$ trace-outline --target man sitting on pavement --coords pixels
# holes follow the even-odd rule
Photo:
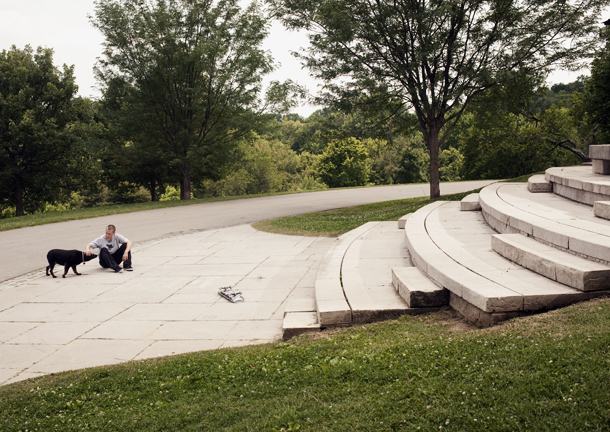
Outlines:
[[[113,225],[108,225],[105,235],[99,237],[87,245],[85,249],[85,254],[90,257],[93,248],[99,248],[99,259],[100,265],[104,268],[111,268],[115,272],[119,272],[123,270],[132,271],[131,260],[131,254],[132,242],[123,236],[116,232],[116,227]],[[123,269],[118,265],[123,261]]]

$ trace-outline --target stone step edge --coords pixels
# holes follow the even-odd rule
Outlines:
[[[283,331],[282,338],[284,342],[294,337],[306,333],[321,331],[321,327],[318,321],[317,312],[290,312],[284,315],[282,329]]]
[[[392,282],[396,291],[405,301],[410,308],[416,308],[439,307],[448,305],[449,301],[449,291],[446,289],[436,284],[425,275],[416,267],[396,267],[392,269]]]
[[[502,256],[528,269],[548,278],[581,291],[593,291],[610,289],[610,269],[606,266],[561,251],[520,234],[496,234],[492,236],[491,245],[493,250]],[[545,253],[545,251],[552,249],[551,253]]]
[[[405,229],[407,244],[413,262],[418,269],[431,280],[472,304],[485,313],[505,312],[523,309],[523,297],[485,278],[460,264],[450,257],[434,243],[428,233],[425,225],[428,215],[447,202],[443,201],[436,201],[416,211],[406,224]]]
[[[546,179],[545,175],[533,175],[528,180],[528,190],[532,193],[553,193],[553,183]]]
[[[353,320],[351,308],[343,290],[341,282],[341,267],[344,256],[350,245],[358,238],[378,224],[380,222],[368,222],[361,226],[340,236],[335,243],[325,255],[318,269],[314,287],[317,314],[319,323],[321,327],[337,326],[344,326],[351,325]]]
[[[412,213],[409,213],[399,218],[397,223],[398,229],[404,229],[406,221],[410,218]]]
[[[430,216],[440,205],[429,205],[417,211],[406,227],[407,240],[413,261],[420,270],[431,279],[475,307],[483,313],[507,313],[546,310],[567,305],[588,297],[586,293],[552,282],[560,288],[557,293],[546,290],[538,291],[536,287],[512,277],[504,275],[504,271],[496,269],[487,269],[485,262],[471,255],[467,250],[455,256],[442,249],[442,241],[433,238],[429,232],[428,220]],[[480,268],[472,269],[472,264],[477,265],[481,264]],[[441,202],[442,205],[455,203]],[[451,245],[451,239],[447,239],[447,243]]]
[[[610,201],[595,201],[593,206],[594,214],[596,217],[608,220],[610,220]]]
[[[599,180],[593,180],[584,178],[580,178],[576,175],[567,173],[560,167],[553,167],[545,170],[545,178],[549,181],[553,183],[553,193],[566,198],[591,206],[593,206],[595,201],[607,201],[610,196],[610,182],[606,177],[608,176],[599,175]]]
[[[496,231],[502,234],[520,233],[531,237],[554,246],[563,251],[567,251],[583,258],[604,263],[610,263],[610,245],[606,236],[572,226],[568,226],[521,210],[503,201],[497,194],[497,189],[503,186],[514,185],[514,183],[506,183],[500,184],[496,183],[486,187],[480,192],[480,199],[483,215],[487,223]]]
[[[479,202],[479,193],[472,193],[463,198],[460,202],[460,211],[481,211],[481,206]]]

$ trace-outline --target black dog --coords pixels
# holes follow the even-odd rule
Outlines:
[[[96,258],[97,254],[92,254],[89,256],[78,250],[67,250],[53,249],[48,252],[47,259],[49,264],[46,268],[46,274],[48,277],[50,271],[54,279],[56,277],[53,272],[53,267],[57,264],[66,266],[63,276],[64,279],[70,268],[71,268],[76,275],[80,275],[76,269],[77,265],[90,260]]]

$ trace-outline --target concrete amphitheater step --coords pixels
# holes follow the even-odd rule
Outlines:
[[[442,287],[435,284],[416,267],[397,267],[392,269],[392,279],[394,288],[405,301],[410,308],[438,308],[449,304],[449,291]]]
[[[370,225],[370,229],[359,236],[351,243],[344,256],[341,271],[341,277],[344,293],[352,311],[352,324],[365,323],[395,318],[410,312],[409,307],[394,289],[392,282],[392,268],[398,266],[402,267],[412,265],[410,261],[403,232],[397,228],[395,222],[380,222]]]
[[[396,222],[370,222],[339,237],[333,246],[326,254],[318,270],[315,283],[315,310],[321,328],[351,325],[355,323],[365,323],[398,317],[404,314],[417,314],[423,311],[410,308],[393,288],[391,268],[412,266],[403,233],[396,226]]]
[[[572,167],[556,167],[550,168],[545,171],[545,176],[546,180],[553,183],[553,192],[568,199],[592,206],[595,201],[610,201],[610,176],[593,173],[591,166],[574,166]]]
[[[341,268],[344,256],[352,242],[371,228],[376,222],[369,222],[356,229],[344,234],[336,239],[335,243],[325,255],[321,263],[316,276],[315,287],[315,292],[316,310],[319,322],[322,327],[335,326],[343,326],[350,325],[352,321],[351,309],[345,295],[341,281]]]
[[[509,260],[550,279],[582,291],[610,290],[610,268],[601,264],[575,256],[520,234],[497,234],[492,236],[491,243],[493,250]]]
[[[460,211],[480,211],[481,207],[479,201],[479,193],[472,193],[463,198],[460,202]]]
[[[532,193],[553,193],[553,183],[546,179],[545,175],[533,175],[528,180],[528,190]]]
[[[610,221],[596,217],[591,206],[568,200],[556,194],[531,194],[524,183],[497,183],[484,188],[480,193],[480,201],[484,217],[488,224],[501,234],[512,233],[521,233],[565,251],[610,266]]]
[[[599,294],[581,292],[550,280],[513,263],[491,250],[491,236],[496,233],[485,223],[481,212],[460,212],[459,203],[451,202],[436,202],[419,210],[406,222],[405,231],[412,259],[416,266],[432,280],[450,291],[450,305],[476,324],[482,326],[490,325],[511,317],[554,308],[591,298]]]

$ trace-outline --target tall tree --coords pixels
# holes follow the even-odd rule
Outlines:
[[[262,43],[267,34],[268,22],[255,2],[243,11],[235,0],[97,0],[92,24],[106,36],[104,57],[98,64],[98,77],[104,85],[117,80],[125,81],[128,94],[122,107],[125,116],[141,125],[140,129],[146,131],[150,140],[159,144],[172,156],[171,165],[180,173],[181,199],[191,199],[191,178],[195,166],[219,147],[244,137],[261,118],[261,114],[278,112],[285,107],[290,84],[272,83],[261,101],[262,77],[273,70],[272,58],[262,48]]]
[[[368,94],[371,98],[385,93],[402,101],[405,106],[414,110],[430,154],[430,196],[440,196],[439,177],[439,149],[472,99],[512,75],[545,75],[553,66],[578,67],[582,59],[589,56],[598,39],[597,21],[602,9],[609,4],[609,0],[330,0],[321,1],[300,0],[269,0],[276,16],[289,28],[310,31],[310,47],[300,55],[306,66],[318,77],[326,82],[326,100],[350,101]]]
[[[29,45],[22,50],[13,46],[9,51],[3,50],[0,55],[0,203],[16,206],[16,216],[22,216],[27,211],[39,210],[47,201],[51,202],[58,198],[62,191],[67,192],[81,181],[80,171],[90,165],[80,144],[86,129],[81,115],[85,115],[89,105],[86,100],[75,103],[74,97],[78,88],[75,84],[72,67],[63,66],[63,72],[53,65],[52,50],[39,47],[35,53]]]
[[[589,116],[589,120],[593,125],[598,127],[602,133],[605,140],[610,140],[610,23],[602,30],[602,34],[605,40],[605,45],[597,54],[591,65],[591,76],[586,80],[584,96],[584,107]]]

